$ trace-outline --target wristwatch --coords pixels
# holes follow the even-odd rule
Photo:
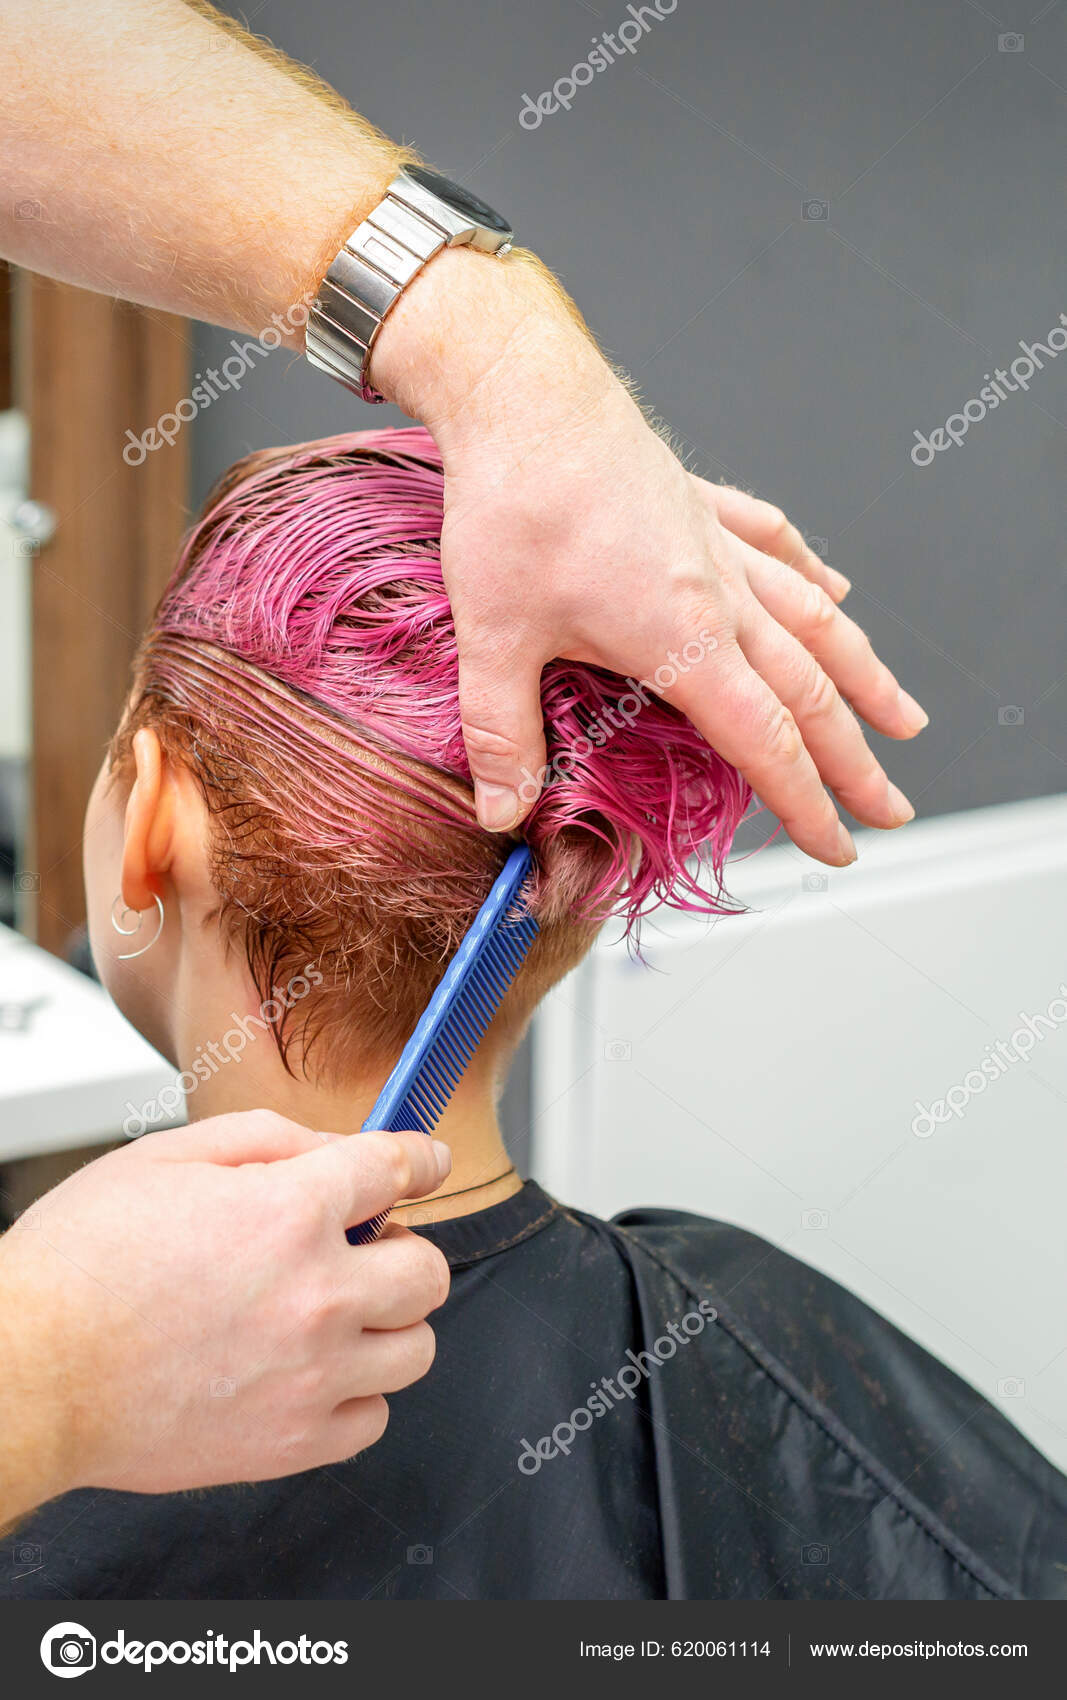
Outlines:
[[[306,351],[309,361],[370,403],[385,399],[368,381],[369,358],[383,321],[412,280],[443,247],[467,245],[490,255],[504,256],[512,247],[514,234],[504,218],[462,186],[420,165],[406,165],[392,181],[382,201],[351,234],[327,270],[309,314],[306,329]]]

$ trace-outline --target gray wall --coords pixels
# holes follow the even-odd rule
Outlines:
[[[1067,137],[1067,7],[1051,5],[1031,23],[1037,0],[996,0],[1000,23],[968,0],[679,3],[637,47],[531,132],[517,122],[524,92],[535,98],[588,53],[592,37],[628,16],[621,0],[497,4],[489,0],[406,0],[346,7],[337,0],[268,0],[248,10],[252,27],[318,69],[367,116],[510,213],[522,237],[562,275],[611,355],[630,367],[650,403],[674,427],[696,469],[774,498],[855,582],[852,608],[884,656],[932,714],[932,728],[914,745],[881,752],[924,814],[1067,789],[1067,666],[1063,644],[1067,353],[922,470],[909,459],[916,429],[928,433],[980,392],[985,374],[1017,357],[1019,340],[1043,339],[1067,306],[1063,245],[1064,142]],[[396,419],[390,410],[368,409],[279,353],[196,424],[196,492],[246,449]],[[230,337],[204,328],[197,363],[219,363]],[[998,34],[1022,32],[1021,51],[999,50]],[[828,218],[804,216],[810,201],[828,202]]]

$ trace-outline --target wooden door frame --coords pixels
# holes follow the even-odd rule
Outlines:
[[[13,320],[12,291],[12,272],[6,261],[0,258],[0,412],[8,410],[13,404]]]
[[[51,508],[57,521],[54,538],[41,546],[33,564],[32,621],[32,771],[29,833],[24,862],[36,891],[34,936],[43,947],[61,955],[85,916],[81,866],[82,827],[86,801],[126,693],[132,656],[171,568],[188,513],[189,426],[133,466],[122,456],[131,432],[137,438],[189,393],[190,337],[188,322],[20,271],[15,277],[15,398],[29,419],[31,435],[30,496]]]

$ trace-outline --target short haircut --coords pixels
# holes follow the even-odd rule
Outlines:
[[[135,662],[133,691],[110,754],[115,772],[129,772],[133,733],[153,727],[169,757],[188,766],[202,790],[211,822],[211,873],[220,900],[214,917],[230,945],[241,950],[263,999],[314,962],[324,983],[274,1025],[287,1068],[340,1079],[389,1062],[399,1053],[516,839],[478,827],[461,729],[456,638],[439,559],[444,490],[441,456],[428,432],[413,428],[370,431],[249,455],[222,477],[189,537]],[[533,905],[542,931],[497,1017],[497,1028],[517,1032],[550,985],[578,962],[608,915],[622,916],[633,939],[641,916],[660,904],[716,915],[731,907],[721,888],[725,855],[751,797],[746,783],[657,692],[702,657],[712,640],[705,631],[648,680],[626,680],[597,667],[556,659],[542,670],[541,689],[548,753],[547,782],[521,830],[536,857]]]

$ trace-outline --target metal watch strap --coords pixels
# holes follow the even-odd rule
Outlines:
[[[368,382],[367,373],[370,355],[383,320],[416,273],[448,243],[450,233],[436,225],[427,214],[417,212],[397,198],[391,185],[383,200],[352,233],[329,267],[310,312],[306,329],[306,351],[309,361],[368,402],[381,403],[385,398]]]

